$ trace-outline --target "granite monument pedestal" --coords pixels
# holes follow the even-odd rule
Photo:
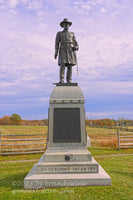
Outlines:
[[[87,135],[85,127],[85,121],[84,96],[82,90],[78,86],[76,82],[71,84],[67,83],[65,84],[56,84],[51,94],[49,105],[49,123],[48,134],[47,149],[37,164],[35,164],[24,180],[24,189],[39,189],[59,187],[85,186],[102,185],[111,185],[111,179],[107,173],[104,170],[95,160],[87,149]]]

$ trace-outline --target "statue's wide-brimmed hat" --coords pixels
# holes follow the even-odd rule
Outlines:
[[[60,25],[62,28],[64,23],[68,23],[70,27],[72,24],[73,23],[67,20],[69,19],[65,18],[60,24]]]

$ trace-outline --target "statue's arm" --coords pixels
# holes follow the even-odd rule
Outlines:
[[[76,40],[76,38],[73,32],[73,40],[74,46],[74,50],[78,50],[79,48],[79,46]]]
[[[59,31],[56,35],[55,44],[55,55],[54,56],[56,60],[58,54],[59,48],[60,37],[59,36],[60,32]]]

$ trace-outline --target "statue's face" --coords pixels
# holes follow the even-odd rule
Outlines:
[[[65,30],[68,30],[70,25],[68,24],[70,23],[64,23],[63,26]]]

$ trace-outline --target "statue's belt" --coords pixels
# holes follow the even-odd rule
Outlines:
[[[61,44],[74,44],[71,42],[65,42],[67,43],[61,42]]]

